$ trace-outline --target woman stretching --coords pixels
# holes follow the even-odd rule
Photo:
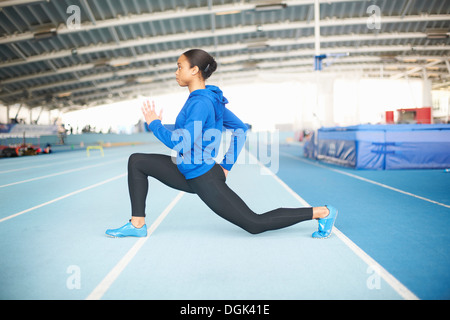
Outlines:
[[[216,69],[217,65],[213,57],[203,50],[193,48],[180,56],[177,62],[176,80],[181,87],[188,87],[190,94],[187,100],[176,119],[174,132],[167,129],[161,124],[162,112],[156,113],[154,104],[147,101],[142,109],[146,121],[155,136],[168,147],[177,151],[177,158],[160,154],[131,154],[128,164],[128,184],[132,210],[131,221],[118,229],[107,229],[106,234],[113,237],[124,237],[128,236],[143,237],[147,236],[147,228],[145,222],[145,205],[148,189],[148,176],[153,177],[170,187],[189,193],[195,193],[216,214],[252,234],[256,234],[271,230],[287,227],[306,220],[318,219],[319,225],[318,230],[311,235],[315,238],[326,238],[330,236],[338,212],[333,206],[293,208],[280,208],[261,214],[254,213],[237,194],[230,189],[226,183],[226,178],[245,143],[247,126],[224,105],[228,102],[218,87],[204,84]],[[232,130],[232,140],[221,164],[215,163],[214,158],[220,146],[222,127]]]

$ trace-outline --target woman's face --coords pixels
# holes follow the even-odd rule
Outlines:
[[[192,68],[190,67],[190,63],[186,57],[187,56],[181,55],[178,60],[177,63],[177,71],[175,72],[176,78],[176,80],[181,87],[189,86],[188,85],[189,83],[192,79],[197,73],[195,69],[198,67],[194,67]]]

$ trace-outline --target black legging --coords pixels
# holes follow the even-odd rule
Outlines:
[[[250,209],[240,197],[227,186],[225,175],[221,166],[216,163],[212,169],[197,178],[186,179],[170,156],[158,154],[143,154],[137,153],[130,156],[128,164],[128,183],[132,209],[132,216],[145,217],[145,204],[148,191],[148,176],[153,177],[170,187],[183,191],[197,194],[207,206],[219,216],[253,234],[257,234],[265,231],[283,228],[303,221],[312,219],[313,212],[311,207],[297,208],[280,208],[261,214],[257,214]]]

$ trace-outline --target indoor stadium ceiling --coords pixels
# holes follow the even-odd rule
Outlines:
[[[175,87],[176,60],[181,53],[191,48],[202,48],[215,56],[219,64],[217,72],[213,76],[216,82],[250,81],[262,75],[266,78],[280,79],[322,73],[367,77],[431,79],[434,88],[448,88],[450,71],[449,56],[450,0],[317,0],[262,1],[240,0],[45,0],[0,1],[0,103],[7,105],[19,104],[28,107],[60,108],[66,110],[132,98],[141,95],[149,96]],[[314,56],[324,53],[322,71],[314,71]]]

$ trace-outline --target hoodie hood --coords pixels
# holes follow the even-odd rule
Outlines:
[[[193,91],[190,95],[190,97],[197,96],[203,96],[207,97],[213,102],[215,113],[215,118],[217,119],[221,117],[222,117],[224,110],[225,106],[228,102],[228,101],[223,95],[223,91],[222,93],[221,89],[216,86],[210,85],[206,85],[205,89],[201,90],[202,89]]]

